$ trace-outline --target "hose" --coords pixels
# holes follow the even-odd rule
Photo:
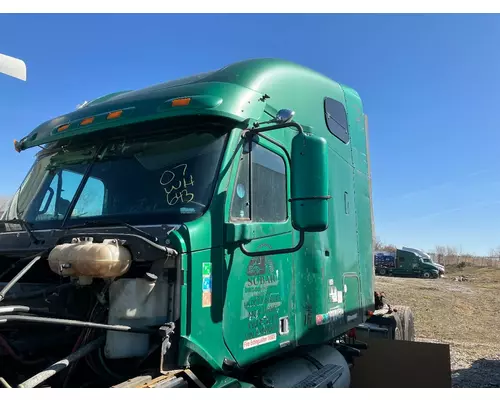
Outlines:
[[[71,363],[76,361],[98,348],[104,343],[104,336],[101,336],[96,340],[87,344],[65,358],[53,364],[44,370],[30,378],[18,385],[19,388],[33,388],[37,386],[69,366]]]
[[[4,299],[7,293],[25,274],[42,258],[42,254],[39,254],[20,271],[2,290],[0,293],[0,303]]]
[[[158,332],[157,330],[144,328],[135,328],[123,325],[114,325],[95,323],[75,320],[67,319],[53,318],[33,316],[15,315],[2,315],[0,318],[0,324],[13,321],[16,322],[30,322],[34,323],[47,324],[71,326],[90,328],[124,332],[147,334],[153,334]]]
[[[85,344],[92,330],[91,328],[83,329],[81,333],[73,347],[71,353],[76,352],[80,346]],[[71,378],[72,373],[78,364],[80,360],[76,360],[69,368],[63,382],[63,388],[66,388],[69,382],[70,376]],[[89,322],[93,320],[94,314],[98,308],[99,304],[99,300],[96,300],[94,305],[89,313],[88,318]]]
[[[16,294],[9,295],[5,296],[5,300],[11,301],[24,300],[35,298],[39,296],[43,296],[46,295],[51,294],[57,291],[61,291],[76,286],[72,283],[65,283],[54,287],[46,288],[26,293]]]
[[[0,344],[13,359],[21,364],[30,365],[40,364],[43,360],[42,359],[36,360],[31,360],[29,361],[25,360],[16,353],[13,349],[9,343],[4,337],[0,335]]]
[[[12,388],[8,382],[2,377],[0,377],[0,382],[4,387],[5,388]]]
[[[22,258],[13,263],[12,265],[0,274],[0,279],[18,266],[18,264],[23,262],[32,260],[35,257],[39,255],[43,255],[46,254],[46,251],[45,251],[26,257]]]
[[[20,312],[29,313],[31,309],[27,306],[15,305],[11,305],[13,306],[6,306],[0,307],[0,315],[4,314],[8,314],[16,312]]]

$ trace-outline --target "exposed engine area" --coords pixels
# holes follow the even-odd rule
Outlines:
[[[142,373],[160,370],[175,357],[176,326],[180,317],[180,288],[182,280],[177,254],[174,250],[157,244],[139,235],[127,234],[106,235],[102,234],[90,234],[86,236],[68,236],[61,238],[55,246],[39,254],[23,258],[0,256],[0,375],[4,387],[110,387]]]

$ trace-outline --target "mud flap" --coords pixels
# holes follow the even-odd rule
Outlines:
[[[368,345],[368,349],[362,351],[361,356],[354,359],[354,363],[351,373],[351,387],[356,388],[452,388],[450,353],[450,345],[420,342],[379,339],[371,338],[365,341]]]

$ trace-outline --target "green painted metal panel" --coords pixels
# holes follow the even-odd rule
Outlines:
[[[162,121],[167,126],[175,126],[175,117],[190,116],[195,123],[199,116],[212,116],[232,119],[239,124],[230,135],[216,180],[215,192],[208,211],[197,219],[187,223],[170,236],[170,245],[179,250],[183,274],[181,293],[181,339],[180,362],[186,364],[204,361],[220,372],[225,359],[244,365],[290,350],[299,345],[322,343],[343,333],[363,320],[365,310],[373,306],[372,226],[371,195],[363,108],[359,94],[309,69],[286,61],[263,59],[237,63],[217,71],[135,91],[129,91],[102,97],[80,109],[44,123],[17,146],[22,149],[71,137],[77,140],[91,134],[103,136],[112,128],[153,120]],[[286,178],[286,219],[278,222],[235,221],[230,218],[232,197],[235,190],[244,141],[242,131],[252,127],[253,121],[268,121],[273,112],[283,108],[293,109],[296,113],[295,121],[307,127],[307,131],[327,142],[328,162],[325,174],[331,198],[327,203],[328,228],[322,232],[306,233],[303,247],[296,252],[262,257],[246,256],[238,246],[238,239],[251,240],[244,245],[250,251],[293,248],[299,240],[299,233],[292,228],[290,173],[291,142],[297,131],[287,128],[266,132],[266,137],[256,138],[260,145],[281,158],[285,164]],[[350,140],[344,142],[330,132],[326,123],[324,104],[326,96],[345,106]],[[187,97],[194,99],[184,107],[172,107],[172,99]],[[107,121],[107,112],[124,109],[121,118]],[[80,128],[78,122],[90,116],[96,116],[92,124]],[[71,127],[59,134],[53,134],[57,127],[69,123]],[[226,386],[222,379],[217,385]],[[268,197],[270,201],[274,199],[272,192]]]

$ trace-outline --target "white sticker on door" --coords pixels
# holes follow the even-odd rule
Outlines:
[[[245,350],[254,347],[262,345],[276,341],[277,337],[276,333],[275,333],[247,340],[243,342],[243,349]]]

